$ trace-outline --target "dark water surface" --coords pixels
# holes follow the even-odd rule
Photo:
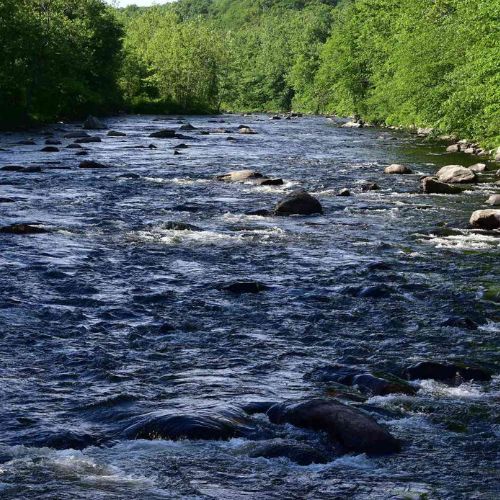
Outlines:
[[[22,221],[43,223],[56,231],[33,236],[0,235],[1,294],[0,301],[0,498],[95,499],[215,498],[219,499],[422,498],[495,498],[498,493],[498,376],[489,383],[465,383],[457,387],[424,380],[417,396],[395,395],[368,399],[372,414],[405,443],[401,454],[378,458],[349,454],[324,465],[299,466],[284,459],[249,458],[252,441],[240,438],[227,441],[134,441],[123,438],[120,432],[139,416],[162,408],[181,413],[233,406],[251,401],[277,401],[327,395],[326,388],[302,377],[313,369],[333,362],[391,372],[423,359],[466,360],[491,369],[498,360],[500,237],[468,231],[468,219],[498,187],[486,182],[459,196],[418,195],[419,177],[449,163],[474,164],[473,158],[448,154],[415,138],[373,129],[345,130],[320,117],[271,122],[266,117],[224,116],[225,124],[212,123],[210,116],[188,118],[198,128],[236,127],[243,122],[258,130],[258,135],[210,134],[186,131],[193,139],[152,139],[147,136],[158,128],[180,126],[177,120],[154,121],[154,117],[121,117],[107,121],[110,128],[126,132],[128,137],[103,137],[102,143],[84,145],[90,156],[78,157],[63,134],[77,129],[77,125],[58,125],[46,129],[63,142],[60,153],[41,153],[45,138],[42,133],[0,134],[0,165],[41,165],[43,173],[0,172],[0,196],[15,202],[0,204],[0,226]],[[325,216],[284,218],[247,216],[246,211],[272,207],[286,192],[303,186],[322,201]],[[212,181],[213,175],[244,167],[286,180],[284,186],[268,187]],[[272,287],[264,293],[237,296],[220,290],[220,285],[238,280],[258,280]],[[351,292],[358,287],[386,284],[382,298],[360,298]],[[452,315],[478,322],[478,330],[439,326]],[[415,175],[386,176],[382,167],[395,162],[411,165]],[[168,220],[198,225],[203,232],[165,230]],[[113,166],[105,170],[80,170],[77,163],[88,158]],[[362,194],[358,186],[365,180],[377,182],[383,189]],[[302,439],[305,432],[287,426],[279,432]],[[171,148],[182,141],[190,146],[175,157]],[[345,186],[355,195],[343,199],[334,195]],[[32,137],[36,146],[13,145]],[[442,232],[444,221],[459,232]],[[155,143],[157,150],[130,148]]]

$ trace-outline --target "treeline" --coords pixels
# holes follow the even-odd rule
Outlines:
[[[115,109],[121,102],[117,79],[121,66],[121,38],[124,30],[112,11],[100,0],[0,0],[0,128],[11,128],[36,122],[50,121],[90,113],[105,112]]]
[[[294,111],[351,115],[378,124],[433,128],[439,131],[481,141],[484,145],[500,145],[500,0],[185,0],[150,8],[109,9],[101,0],[0,0],[0,115],[44,119],[121,107],[129,111],[179,112],[254,111]]]

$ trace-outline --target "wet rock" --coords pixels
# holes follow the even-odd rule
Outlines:
[[[6,165],[8,166],[1,167],[0,170],[10,172],[34,173],[37,173],[42,172],[42,168],[38,166],[25,166],[27,167],[16,165]]]
[[[174,145],[174,149],[186,149],[190,147],[186,144],[182,143],[180,144],[179,144],[175,146]]]
[[[426,361],[415,364],[409,367],[404,370],[404,374],[408,380],[422,380],[431,379],[444,382],[460,383],[463,381],[487,381],[491,380],[491,374],[480,368],[454,364],[450,363],[445,363]]]
[[[468,167],[471,171],[476,173],[485,172],[487,169],[487,165],[484,163],[477,163],[473,165],[472,165],[469,167]]]
[[[481,229],[490,230],[500,229],[500,209],[488,209],[486,210],[478,210],[473,213],[470,219],[470,223],[473,227]]]
[[[268,290],[269,288],[268,286],[262,283],[254,281],[239,281],[223,286],[222,290],[236,294],[251,293],[257,293]]]
[[[17,145],[28,145],[26,146],[36,145],[36,142],[32,140],[22,140],[18,142]]]
[[[449,165],[441,168],[436,174],[439,181],[446,183],[458,184],[476,182],[476,174],[468,168],[458,165]]]
[[[500,204],[500,194],[493,194],[495,195],[491,195],[486,201],[487,204],[495,206],[499,206]]]
[[[173,129],[163,129],[158,131],[157,131],[150,134],[149,137],[154,138],[164,139],[167,138],[175,138],[176,136],[176,131]]]
[[[17,224],[12,224],[8,226],[0,227],[0,233],[7,234],[27,235],[34,234],[42,234],[50,232],[48,229],[38,224],[19,223]]]
[[[84,161],[79,164],[79,168],[84,169],[101,169],[110,168],[109,166],[95,161],[89,160],[85,161]]]
[[[255,135],[257,132],[251,128],[249,127],[241,127],[238,132],[241,134],[248,135]]]
[[[361,128],[363,127],[363,123],[359,121],[348,121],[342,125],[342,128]]]
[[[45,141],[45,145],[61,145],[61,141],[52,139],[48,139]]]
[[[364,183],[361,187],[362,191],[365,192],[376,190],[380,190],[380,186],[376,183],[370,182],[366,182],[368,183]]]
[[[202,231],[202,229],[194,225],[193,225],[186,223],[181,222],[169,221],[170,222],[163,223],[161,226],[162,229],[170,230],[185,231]]]
[[[282,118],[282,117],[278,115],[274,115],[269,118],[271,120],[281,120]]]
[[[384,169],[385,174],[411,174],[414,172],[408,167],[403,165],[397,164],[392,164]]]
[[[14,203],[15,201],[15,200],[10,198],[0,197],[0,203]]]
[[[453,327],[471,330],[477,330],[479,325],[470,318],[454,317],[450,317],[440,324],[442,326]]]
[[[195,140],[194,137],[181,134],[177,134],[176,133],[175,138],[183,140]]]
[[[384,396],[390,394],[399,393],[404,394],[413,395],[417,392],[412,386],[397,377],[391,376],[389,380],[372,374],[363,369],[341,365],[329,365],[331,366],[318,367],[305,375],[303,379],[321,383],[336,383],[357,388],[362,392],[371,394]]]
[[[200,440],[227,440],[245,435],[249,430],[249,421],[243,410],[233,409],[211,414],[204,412],[193,414],[180,414],[176,415],[168,412],[156,412],[146,415],[133,425],[124,430],[124,435],[130,439],[145,439],[152,440],[156,439],[177,440],[183,439]]]
[[[279,178],[270,178],[262,177],[264,178],[255,179],[254,184],[261,186],[272,186],[283,185],[284,183],[283,179]]]
[[[314,464],[323,464],[329,462],[329,458],[326,454],[322,453],[311,446],[297,441],[289,441],[281,439],[275,439],[264,442],[258,442],[252,445],[253,449],[249,453],[250,458],[259,458],[261,457],[269,459],[276,458],[286,458],[293,462],[304,466]]]
[[[447,152],[454,153],[460,152],[461,146],[460,148],[460,144],[455,144],[448,146],[446,149]]]
[[[217,180],[227,182],[242,182],[254,180],[263,177],[263,175],[255,171],[251,170],[241,170],[239,171],[233,171],[225,174],[217,175],[216,178]]]
[[[174,150],[174,153],[172,154],[177,155],[181,155],[181,152],[177,150]]]
[[[83,124],[83,128],[85,129],[96,130],[102,130],[107,128],[99,119],[93,116],[89,116],[85,121]]]
[[[179,130],[189,131],[196,130],[196,126],[195,128],[192,124],[189,123],[188,123],[181,125],[179,128]]]
[[[140,179],[142,177],[138,174],[134,173],[125,173],[118,176],[118,178],[136,179]]]
[[[59,148],[58,148],[54,146],[47,146],[43,148],[42,147],[41,152],[59,152]]]
[[[90,136],[87,132],[83,131],[78,131],[74,132],[68,133],[64,135],[64,138],[70,139],[74,139],[90,137]]]
[[[62,431],[37,440],[32,444],[36,447],[45,447],[60,450],[66,450],[70,449],[77,450],[82,450],[88,447],[98,445],[102,443],[102,439],[87,433],[79,433],[72,431]]]
[[[257,210],[249,211],[245,213],[245,215],[254,216],[259,216],[266,217],[272,215],[272,212],[266,209],[259,209]]]
[[[390,296],[394,291],[391,287],[386,285],[382,284],[380,285],[373,285],[367,286],[362,288],[357,291],[356,296],[362,298],[385,298]]]
[[[462,192],[462,189],[456,186],[452,186],[440,181],[433,177],[425,177],[421,182],[421,189],[424,194],[458,194]]]
[[[65,147],[68,149],[80,149],[83,147],[79,144],[75,143],[72,143],[68,145]]]
[[[270,408],[279,403],[275,402],[251,402],[242,406],[243,411],[249,415],[259,414],[266,413]]]
[[[285,216],[292,215],[302,215],[323,214],[323,209],[321,204],[319,201],[304,190],[297,190],[288,195],[276,205],[274,211],[276,215],[281,215]]]
[[[351,196],[351,193],[349,189],[345,188],[342,188],[337,194],[337,196],[348,197],[346,196]]]
[[[267,415],[272,423],[279,424],[288,423],[297,427],[326,432],[332,440],[340,444],[345,451],[349,452],[366,453],[370,455],[377,455],[398,452],[401,448],[399,441],[371,417],[351,407],[334,400],[318,399],[295,403],[284,403],[275,405],[268,410]]]
[[[100,137],[95,137],[89,136],[91,137],[87,137],[76,139],[75,143],[83,144],[88,143],[98,143],[102,142],[102,141]]]
[[[78,152],[74,154],[77,156],[87,156],[89,154],[88,151],[84,150],[80,151],[78,151]]]
[[[112,130],[107,133],[107,136],[114,137],[123,137],[127,136],[127,134],[119,131]]]

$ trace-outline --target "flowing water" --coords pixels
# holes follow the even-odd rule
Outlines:
[[[83,145],[91,153],[86,157],[76,156],[64,134],[78,129],[76,124],[55,125],[39,132],[0,135],[0,165],[41,165],[42,173],[0,172],[0,196],[15,201],[0,204],[0,226],[20,222],[42,223],[54,231],[35,235],[0,235],[1,292],[0,313],[0,497],[8,499],[161,499],[498,498],[498,377],[487,383],[468,382],[454,388],[436,381],[421,381],[417,395],[374,396],[364,403],[374,417],[404,442],[402,453],[376,458],[348,454],[323,465],[298,466],[286,459],[249,458],[251,440],[207,441],[127,440],[120,432],[139,416],[162,408],[181,413],[230,407],[252,401],[278,401],[327,396],[329,388],[302,377],[316,367],[337,363],[391,372],[425,359],[468,361],[494,370],[499,328],[499,235],[467,230],[468,218],[499,187],[488,181],[459,196],[418,195],[419,177],[449,163],[473,164],[472,157],[443,154],[444,149],[400,133],[368,129],[342,129],[321,116],[271,122],[264,116],[230,116],[188,118],[198,128],[228,127],[236,141],[227,140],[228,134],[200,135],[197,130],[182,132],[192,139],[151,139],[148,134],[163,127],[179,127],[179,121],[148,116],[123,116],[108,120],[109,127],[126,133],[127,137],[102,137],[102,143]],[[263,217],[244,215],[248,211],[272,207],[284,194],[302,186],[322,202],[325,215],[306,217]],[[247,167],[285,180],[283,187],[215,182],[215,174]],[[221,290],[221,284],[253,279],[271,287],[260,294],[235,295]],[[414,170],[414,175],[383,175],[383,167],[391,163],[405,163]],[[451,316],[473,319],[479,329],[441,326]],[[40,153],[46,138],[44,131],[63,141],[60,152]],[[112,166],[102,170],[78,170],[78,162],[89,158]],[[383,284],[381,296],[361,297],[352,290]],[[169,220],[197,225],[202,231],[168,230]],[[255,135],[237,135],[236,127],[243,122],[259,132]],[[376,181],[382,189],[362,193],[361,182]],[[278,432],[305,439],[307,434],[289,426]],[[353,197],[337,197],[337,190],[350,187]],[[190,146],[174,156],[173,147],[181,141]],[[15,145],[32,137],[36,145]]]

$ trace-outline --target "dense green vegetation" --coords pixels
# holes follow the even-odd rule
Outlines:
[[[433,127],[438,131],[478,140],[493,147],[500,144],[500,0],[186,0],[151,8],[108,9],[98,0],[0,0],[0,115],[5,123],[5,117],[46,119],[114,107],[119,104],[115,82],[120,87],[121,106],[130,111],[187,112],[213,112],[221,109],[239,111],[295,111],[357,116],[374,123],[410,127]]]
[[[47,121],[90,112],[106,111],[114,108],[120,100],[116,81],[116,76],[120,63],[122,28],[110,10],[99,0],[0,0],[0,126],[10,128],[35,121]]]

